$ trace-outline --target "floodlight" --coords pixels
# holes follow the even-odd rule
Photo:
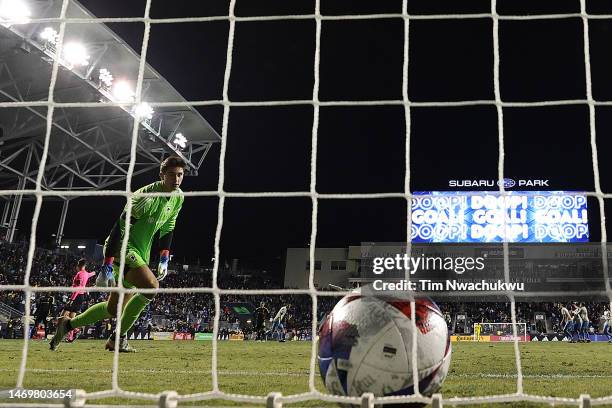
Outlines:
[[[118,102],[131,102],[134,98],[135,94],[130,85],[127,81],[119,81],[114,84],[112,92]]]
[[[57,42],[58,38],[58,32],[54,29],[51,27],[47,27],[43,29],[43,30],[39,35],[41,39],[54,44]]]
[[[146,102],[142,102],[142,103],[136,106],[134,110],[134,112],[138,117],[147,119],[151,120],[154,112],[154,111],[152,107]]]
[[[64,45],[63,51],[63,55],[65,59],[69,64],[73,66],[78,65],[85,66],[89,64],[89,56],[85,47],[82,43],[75,42],[71,42]]]
[[[25,3],[21,0],[0,0],[0,19],[11,20],[11,24],[28,23],[31,12]]]
[[[176,133],[175,136],[173,143],[179,146],[184,149],[186,146],[188,140],[186,138],[182,133]]]
[[[114,79],[112,75],[108,69],[104,68],[103,68],[99,70],[99,80],[101,84],[102,85],[103,85],[107,88],[111,88]]]

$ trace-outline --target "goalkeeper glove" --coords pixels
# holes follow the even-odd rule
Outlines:
[[[96,278],[96,286],[104,287],[111,286],[115,286],[115,282],[112,265],[113,265],[114,257],[105,257],[103,265],[101,271]]]
[[[157,269],[157,273],[156,273],[158,281],[162,281],[167,275],[168,271],[169,255],[169,250],[162,250],[160,253],[160,260]]]

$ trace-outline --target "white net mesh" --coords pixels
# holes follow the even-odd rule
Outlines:
[[[580,0],[580,13],[543,15],[498,16],[496,0],[492,0],[490,13],[447,15],[410,15],[407,11],[407,0],[402,1],[402,13],[321,16],[320,0],[316,0],[314,14],[273,16],[239,17],[234,14],[236,0],[230,0],[228,16],[173,18],[154,19],[149,16],[152,0],[147,0],[143,16],[124,18],[66,18],[69,0],[63,0],[60,18],[32,19],[32,22],[60,23],[57,55],[61,55],[66,24],[144,22],[144,34],[134,103],[58,103],[53,100],[59,65],[58,58],[54,59],[47,101],[15,102],[1,102],[0,108],[31,107],[47,107],[45,142],[34,190],[2,190],[5,195],[24,194],[36,196],[24,281],[22,285],[1,285],[0,290],[25,291],[25,333],[29,333],[30,297],[32,292],[72,292],[79,289],[68,287],[30,287],[30,276],[36,243],[35,233],[44,196],[124,196],[127,200],[127,218],[131,215],[132,177],[134,169],[139,121],[135,119],[132,135],[131,155],[125,191],[44,191],[41,187],[48,152],[53,116],[56,108],[97,108],[101,106],[132,106],[140,103],[151,25],[194,22],[230,21],[222,100],[204,100],[181,102],[164,102],[148,101],[151,107],[223,105],[223,115],[218,187],[216,191],[185,191],[185,197],[219,197],[218,218],[214,243],[215,257],[211,288],[163,288],[156,290],[122,289],[123,273],[119,277],[118,288],[92,288],[90,291],[118,292],[120,305],[126,293],[205,293],[214,295],[215,314],[212,342],[212,391],[183,395],[172,392],[157,394],[124,391],[119,384],[119,352],[114,353],[111,389],[90,393],[79,392],[79,397],[67,402],[70,406],[81,406],[84,402],[109,397],[124,397],[158,402],[162,406],[175,406],[177,402],[189,402],[219,399],[243,403],[265,403],[269,406],[279,407],[283,404],[315,400],[363,404],[370,407],[379,402],[425,402],[440,406],[443,402],[457,405],[523,401],[528,402],[585,406],[612,403],[612,396],[592,399],[585,395],[578,398],[564,398],[524,394],[523,375],[517,333],[516,301],[514,292],[506,294],[510,301],[516,371],[516,393],[483,397],[443,398],[440,394],[430,398],[421,395],[415,382],[415,396],[375,398],[370,394],[360,397],[341,397],[322,393],[315,388],[317,344],[312,342],[309,377],[309,392],[286,396],[273,392],[266,396],[237,395],[227,393],[219,388],[218,343],[220,300],[221,295],[260,295],[305,294],[312,298],[312,334],[317,332],[317,296],[342,296],[347,293],[318,291],[314,283],[318,204],[320,199],[363,199],[402,198],[406,200],[408,212],[408,238],[412,222],[411,212],[410,167],[411,107],[446,107],[491,105],[496,107],[499,140],[498,165],[499,193],[504,194],[504,107],[533,107],[588,104],[592,163],[595,191],[582,193],[597,199],[600,211],[601,227],[601,248],[606,295],[612,302],[612,290],[608,276],[604,199],[612,199],[612,194],[603,194],[600,183],[595,122],[595,107],[612,103],[593,100],[589,46],[589,19],[611,19],[610,15],[587,15],[585,0]],[[308,289],[250,290],[220,289],[217,283],[220,259],[220,246],[225,200],[230,197],[308,197],[312,202],[310,248],[310,264]],[[323,194],[317,192],[317,151],[320,107],[337,106],[377,106],[396,105],[404,107],[406,126],[405,184],[403,192],[362,194]],[[225,163],[230,109],[237,106],[284,106],[289,105],[312,105],[314,109],[311,148],[310,190],[300,192],[268,192],[246,193],[224,191]],[[494,100],[469,100],[449,102],[413,102],[408,99],[409,31],[411,20],[433,20],[456,19],[491,19],[493,23],[494,81]],[[586,99],[530,102],[504,102],[500,93],[499,20],[540,20],[578,18],[583,21],[584,61],[586,77]],[[402,100],[341,101],[319,101],[321,29],[324,20],[401,19],[404,23]],[[233,102],[229,99],[228,89],[231,76],[235,28],[237,23],[274,20],[315,20],[316,31],[312,100],[298,100]],[[27,337],[23,343],[20,367],[15,387],[23,387],[29,344]],[[509,264],[508,243],[503,243],[505,279],[509,281]],[[416,341],[413,341],[413,378],[417,378]],[[123,270],[127,239],[121,249],[121,270]],[[37,404],[37,406],[59,406],[55,404]],[[129,236],[129,223],[126,223],[126,236]],[[30,405],[11,403],[13,407]],[[412,301],[413,325],[415,309]],[[2,391],[0,397],[5,397],[8,392]],[[117,319],[117,331],[121,322]]]

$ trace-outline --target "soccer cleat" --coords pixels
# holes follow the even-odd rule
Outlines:
[[[65,317],[59,317],[57,327],[55,334],[49,344],[50,350],[55,351],[61,342],[66,336],[68,334],[69,330],[68,324],[71,318]]]
[[[119,352],[124,353],[133,353],[137,351],[130,346],[125,335],[120,337],[119,342]],[[109,338],[105,345],[105,349],[111,351],[115,351],[115,332]]]

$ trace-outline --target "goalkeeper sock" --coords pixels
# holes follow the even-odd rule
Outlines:
[[[85,326],[111,317],[111,316],[107,309],[107,302],[101,302],[89,307],[86,311],[71,319],[69,323],[69,327],[73,329],[79,327]]]
[[[149,299],[141,294],[137,294],[131,298],[125,306],[121,318],[121,329],[120,336],[124,336],[133,325],[147,305],[150,303],[150,299]]]

